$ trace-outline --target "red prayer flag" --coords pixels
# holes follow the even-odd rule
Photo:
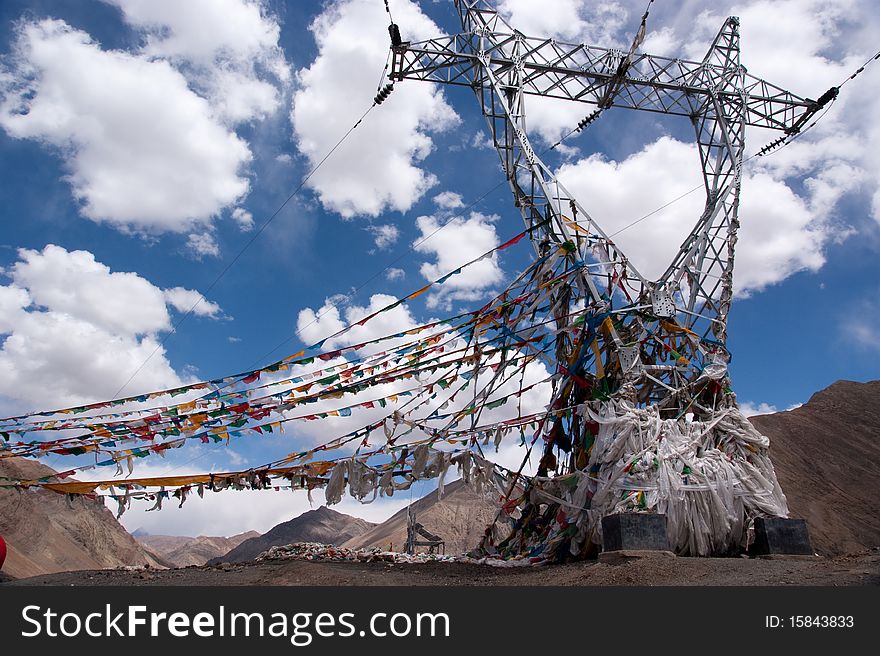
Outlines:
[[[526,234],[526,231],[522,232],[522,233],[501,245],[495,250],[500,251],[505,249],[516,244],[523,239]]]

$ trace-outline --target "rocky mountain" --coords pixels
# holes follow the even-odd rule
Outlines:
[[[375,524],[330,509],[323,506],[315,510],[310,510],[288,521],[277,525],[261,536],[247,539],[224,555],[210,560],[207,564],[216,564],[222,562],[242,562],[251,560],[271,546],[284,545],[296,542],[316,542],[338,545],[373,528]]]
[[[137,536],[137,541],[150,553],[156,556],[158,560],[166,562],[175,567],[199,566],[204,564],[211,559],[225,554],[246,540],[261,536],[257,531],[250,531],[230,537],[216,537],[202,536],[194,537],[180,536],[146,535]]]
[[[82,497],[71,499],[53,492],[35,489],[20,491],[0,488],[0,533],[8,544],[8,555],[2,570],[8,575],[19,578],[63,571],[108,568],[127,565],[143,565],[160,566],[116,520],[113,514],[100,500],[92,501]],[[52,469],[38,462],[20,458],[0,458],[0,476],[34,479],[55,473]]]
[[[422,524],[426,530],[445,540],[445,553],[454,554],[464,553],[477,546],[486,528],[494,518],[497,510],[496,506],[459,479],[444,486],[443,497],[438,499],[437,489],[415,502],[413,506],[417,522]],[[350,548],[362,548],[375,547],[388,550],[404,551],[407,532],[407,508],[404,508],[384,522],[361,535],[351,539],[341,545]]]
[[[791,411],[752,417],[751,422],[771,440],[771,456],[779,480],[788,500],[791,516],[807,520],[814,548],[821,554],[836,554],[880,546],[880,513],[877,509],[877,494],[880,489],[880,381],[866,382],[839,381],[814,394],[807,403]]]

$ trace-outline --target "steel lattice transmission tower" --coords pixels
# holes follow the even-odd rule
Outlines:
[[[515,200],[539,257],[561,246],[568,266],[581,266],[575,284],[554,289],[552,307],[558,323],[556,365],[566,377],[555,387],[553,407],[571,407],[590,400],[625,400],[628,408],[653,408],[659,417],[679,419],[688,411],[701,421],[712,421],[722,409],[737,408],[727,373],[727,319],[731,301],[745,127],[756,126],[794,134],[829,100],[828,93],[817,101],[798,96],[748,73],[740,62],[738,18],[728,18],[701,62],[638,53],[648,13],[629,52],[521,34],[484,0],[455,0],[462,32],[419,42],[404,42],[393,25],[391,81],[418,80],[470,87],[477,96]],[[583,124],[611,106],[686,117],[693,123],[701,161],[706,198],[705,208],[664,273],[656,281],[645,278],[577,199],[570,194],[531,145],[526,129],[526,104],[529,95],[565,99],[593,106],[594,112]],[[590,458],[589,420],[571,416],[559,419],[554,430],[565,431],[573,446],[568,462],[548,469],[581,471]],[[584,309],[581,335],[563,330],[578,307]],[[552,435],[545,438],[547,455],[555,446]],[[601,475],[599,464],[589,471]]]

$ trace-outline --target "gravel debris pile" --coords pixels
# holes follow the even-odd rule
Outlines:
[[[515,560],[502,560],[491,558],[475,558],[465,555],[432,554],[426,553],[408,554],[381,550],[377,548],[354,549],[312,542],[299,542],[286,545],[274,546],[257,556],[255,561],[280,560],[300,560],[330,562],[348,561],[353,562],[381,562],[398,563],[459,562],[506,567],[540,564],[527,559]]]

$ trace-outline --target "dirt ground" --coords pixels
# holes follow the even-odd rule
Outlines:
[[[19,585],[126,585],[317,585],[334,586],[357,585],[398,585],[483,586],[506,585],[538,586],[543,585],[620,586],[661,585],[821,585],[825,586],[880,585],[880,549],[870,551],[834,557],[759,559],[735,558],[685,558],[655,556],[626,559],[616,562],[584,562],[538,567],[502,568],[461,563],[437,562],[417,564],[287,561],[270,561],[164,570],[99,570],[67,572],[3,582],[0,587]]]

